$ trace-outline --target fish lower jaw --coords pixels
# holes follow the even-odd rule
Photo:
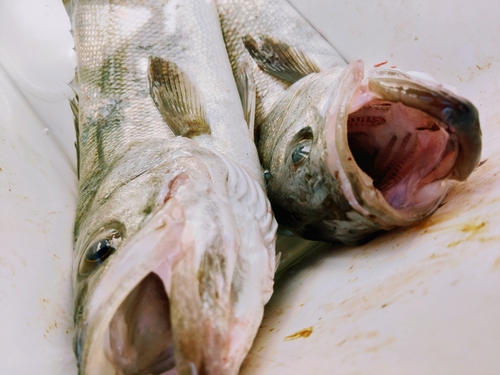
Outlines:
[[[434,207],[436,202],[449,188],[445,181],[454,166],[458,153],[458,143],[454,135],[447,132],[447,125],[420,110],[406,106],[400,102],[395,103],[387,100],[373,99],[347,116],[347,131],[349,148],[358,167],[373,180],[373,187],[379,191],[390,206],[396,210],[403,211],[417,210],[427,207]]]

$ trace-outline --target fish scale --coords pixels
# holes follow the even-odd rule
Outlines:
[[[115,158],[119,158],[131,144],[152,139],[168,139],[174,136],[161,117],[146,91],[147,86],[146,63],[151,53],[165,54],[165,50],[160,47],[152,51],[137,49],[131,53],[124,47],[132,43],[139,45],[161,45],[162,35],[154,32],[164,17],[158,9],[144,10],[136,13],[137,17],[128,16],[131,29],[117,26],[128,2],[124,1],[105,7],[106,1],[78,2],[78,9],[73,20],[75,47],[79,52],[77,56],[79,90],[80,132],[83,136],[79,142],[80,162],[80,184],[85,185],[87,180],[93,177],[93,173],[103,173],[106,168]],[[109,25],[105,34],[98,31],[95,24]],[[141,27],[149,31],[138,33],[142,37],[134,42],[131,40]],[[96,158],[96,155],[106,155],[105,159]],[[107,132],[102,135],[102,127]],[[116,122],[120,126],[112,126]]]

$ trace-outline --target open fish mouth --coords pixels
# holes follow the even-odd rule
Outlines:
[[[131,375],[155,375],[175,373],[175,366],[173,338],[170,315],[170,303],[161,278],[155,273],[151,272],[132,290],[116,311],[109,325],[109,347],[107,353],[109,359],[113,364],[118,374]]]
[[[336,144],[343,143],[338,149],[340,161],[347,177],[351,182],[353,194],[362,207],[378,216],[382,212],[382,218],[387,222],[401,225],[400,221],[411,222],[422,218],[432,213],[443,199],[453,180],[463,181],[471,174],[479,161],[481,150],[481,134],[477,110],[471,103],[434,82],[423,80],[395,70],[376,70],[363,77],[362,62],[355,62],[348,67],[343,79],[350,82],[357,81],[356,88],[344,102],[344,111],[337,109]]]
[[[419,193],[423,187],[437,180],[449,176],[455,164],[459,151],[459,144],[456,136],[447,132],[448,125],[420,110],[405,105],[400,102],[395,103],[384,100],[374,99],[349,115],[347,125],[349,147],[358,166],[373,179],[373,186],[380,191],[388,203],[395,209],[408,208],[418,205],[420,200]]]

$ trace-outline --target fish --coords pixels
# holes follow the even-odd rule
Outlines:
[[[265,192],[263,176],[256,149],[244,115],[226,51],[214,2],[205,0],[118,0],[73,0],[64,2],[72,23],[77,63],[74,86],[78,96],[72,101],[76,129],[80,195],[75,218],[73,280],[75,299],[75,328],[74,349],[81,375],[236,374],[252,344],[263,315],[263,307],[272,294],[276,264],[275,247],[277,224]]]
[[[286,0],[215,0],[219,14],[225,42],[247,119],[255,118],[255,140],[265,175],[268,196],[280,227],[279,231],[311,240],[355,245],[365,242],[381,231],[414,224],[428,217],[437,210],[452,187],[468,178],[480,160],[482,144],[478,110],[474,105],[451,88],[424,75],[393,69],[382,68],[366,70],[362,59],[348,63]]]

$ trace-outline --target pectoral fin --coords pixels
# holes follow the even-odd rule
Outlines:
[[[254,138],[255,110],[256,102],[256,86],[250,65],[246,59],[242,64],[239,64],[236,76],[236,82],[243,108],[244,116],[248,126],[252,139]]]
[[[251,35],[245,35],[242,39],[247,50],[261,68],[265,71],[292,84],[311,73],[315,73],[320,71],[316,64],[307,58],[302,51],[287,44],[274,40],[270,37],[261,35],[260,40],[255,40]]]
[[[175,135],[191,138],[203,134],[210,134],[211,131],[205,116],[203,108],[201,104],[201,96],[196,86],[191,82],[189,78],[175,63],[156,57],[151,57],[149,61],[149,76],[150,94],[156,106],[164,119]]]

